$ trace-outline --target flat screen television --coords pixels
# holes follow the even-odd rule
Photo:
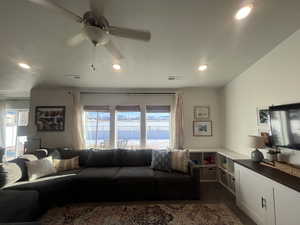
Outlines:
[[[273,146],[283,147],[298,150],[300,150],[300,104],[291,104],[289,105],[273,106],[269,108],[270,114],[270,120],[271,130],[272,136],[271,137]]]

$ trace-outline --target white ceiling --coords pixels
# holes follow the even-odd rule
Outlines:
[[[110,0],[107,5],[105,14],[112,25],[134,28],[149,29],[152,33],[152,39],[150,43],[139,42],[127,39],[113,38],[116,44],[126,58],[121,61],[122,72],[114,72],[111,66],[114,59],[102,48],[96,48],[96,72],[90,72],[89,66],[92,62],[93,48],[88,41],[77,47],[71,48],[66,45],[67,39],[80,31],[81,26],[55,12],[49,11],[25,0],[1,0],[0,15],[0,95],[15,96],[25,96],[33,86],[71,86],[87,88],[171,88],[197,86],[216,87],[222,86],[245,70],[286,38],[300,28],[300,0],[256,0],[253,13],[246,19],[242,21],[237,21],[233,19],[235,13],[241,4],[241,0]],[[59,0],[60,4],[81,15],[88,10],[88,0]],[[33,67],[30,71],[25,71],[17,66],[18,61],[25,61]],[[201,73],[196,69],[200,63],[206,63],[210,66],[208,71]],[[80,80],[64,77],[68,74],[81,75]],[[168,81],[168,76],[181,76],[179,81]]]

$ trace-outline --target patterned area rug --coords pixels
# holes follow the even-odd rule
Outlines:
[[[49,210],[47,214],[41,218],[42,225],[242,225],[241,221],[234,215],[232,211],[223,204],[205,204],[195,203],[191,204],[188,203],[184,204],[155,204],[115,205],[83,204],[71,205],[61,208],[56,208]]]

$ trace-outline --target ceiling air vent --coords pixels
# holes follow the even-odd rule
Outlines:
[[[168,76],[168,80],[171,81],[181,80],[182,78],[182,76]]]
[[[63,75],[67,78],[78,79],[80,79],[80,75],[66,74],[68,75]]]

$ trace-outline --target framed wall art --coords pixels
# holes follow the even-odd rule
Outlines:
[[[65,130],[65,106],[37,106],[36,109],[35,115],[37,130],[41,132],[47,132],[45,131],[52,132],[61,132]]]
[[[257,110],[257,125],[259,130],[264,130],[262,131],[268,132],[270,129],[270,115],[268,107],[258,107]]]
[[[194,109],[194,119],[197,120],[208,120],[209,118],[209,112],[210,114],[209,110],[210,112],[209,106],[195,106]]]
[[[193,124],[193,136],[205,136],[207,137],[212,136],[212,121],[194,121]]]

